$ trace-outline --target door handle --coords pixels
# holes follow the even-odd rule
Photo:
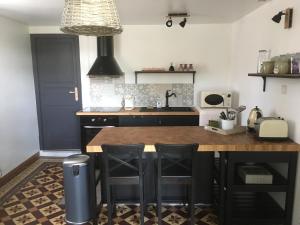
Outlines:
[[[79,99],[78,90],[77,86],[76,88],[75,86],[74,91],[69,91],[69,94],[74,94],[75,99],[76,103]]]

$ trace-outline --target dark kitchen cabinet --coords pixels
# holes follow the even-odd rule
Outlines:
[[[137,126],[198,126],[199,124],[199,117],[198,115],[194,116],[180,116],[182,115],[176,116],[171,115],[163,116],[146,116],[141,115],[137,116],[120,116],[119,119],[119,125],[122,126],[132,127]]]
[[[81,140],[81,149],[82,153],[86,153],[86,146],[103,128],[108,127],[117,127],[118,125],[118,116],[81,116],[80,119]]]
[[[120,116],[119,119],[119,126],[128,127],[145,126],[157,126],[158,124],[158,120],[156,116],[137,116],[133,115],[135,116]]]
[[[292,213],[293,209],[297,164],[298,152],[220,152],[220,158],[216,158],[214,167],[215,175],[214,177],[215,181],[215,201],[218,211],[220,225],[259,225],[263,224],[270,225],[280,224],[289,225],[292,223]],[[250,164],[263,165],[273,174],[273,180],[272,184],[246,184],[240,177],[238,173],[239,166]],[[277,201],[273,198],[275,196],[284,198],[284,207],[280,206]],[[278,173],[284,168],[285,174]]]

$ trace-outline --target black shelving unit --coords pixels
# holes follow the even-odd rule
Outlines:
[[[220,152],[220,158],[215,159],[214,174],[214,196],[216,208],[218,212],[220,225],[278,225],[291,225],[292,213],[294,197],[294,189],[296,176],[297,162],[297,152],[224,152]],[[249,162],[262,165],[268,169],[273,174],[273,184],[245,184],[238,175],[237,171],[239,166]],[[272,198],[270,193],[285,193],[285,207],[283,208]],[[277,163],[286,164],[288,168],[288,172],[287,177],[283,176],[275,169],[271,166]]]
[[[135,82],[137,85],[138,75],[139,74],[184,74],[182,73],[187,74],[192,74],[193,78],[193,85],[195,81],[195,77],[196,71],[145,71],[141,70],[143,71],[135,71]]]
[[[253,73],[249,73],[248,76],[257,77],[261,77],[263,80],[263,90],[265,93],[266,87],[266,82],[267,78],[283,78],[294,79],[298,79],[300,78],[300,74],[269,74]]]

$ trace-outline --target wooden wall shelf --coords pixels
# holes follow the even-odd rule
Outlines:
[[[195,77],[196,71],[145,71],[141,70],[143,71],[135,71],[135,82],[137,85],[137,80],[138,74],[181,74],[179,73],[192,74],[193,76],[193,85],[195,81]]]
[[[298,79],[300,78],[300,74],[267,74],[253,73],[249,73],[248,76],[259,77],[261,77],[263,80],[263,90],[265,93],[266,85],[266,79],[269,78],[283,78],[294,79]]]

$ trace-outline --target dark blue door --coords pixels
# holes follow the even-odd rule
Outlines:
[[[42,34],[40,35],[31,35],[33,66],[34,71],[38,113],[41,150],[55,150],[80,149],[80,130],[79,119],[75,116],[76,111],[81,110],[81,94],[80,71],[79,48],[79,41],[77,36],[53,34]]]

